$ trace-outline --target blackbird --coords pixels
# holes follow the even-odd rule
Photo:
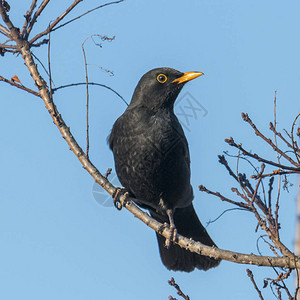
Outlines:
[[[161,223],[169,224],[176,237],[176,231],[182,235],[210,246],[216,246],[199,220],[193,206],[193,191],[190,181],[190,158],[188,144],[182,128],[174,112],[174,104],[177,97],[186,82],[187,82],[204,74],[200,72],[189,72],[183,73],[174,69],[165,67],[154,69],[143,75],[135,89],[132,99],[126,110],[114,123],[109,139],[109,144],[114,156],[116,172],[121,183],[131,196],[135,198],[138,205],[149,210],[151,216]],[[165,238],[156,233],[158,242],[161,259],[163,263],[169,270],[190,272],[196,268],[206,270],[217,266],[221,260],[193,253],[173,243],[165,245]]]

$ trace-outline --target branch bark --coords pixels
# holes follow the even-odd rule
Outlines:
[[[1,76],[0,77],[0,81],[6,82],[7,83],[18,88],[28,92],[38,97],[40,97],[40,94],[39,93],[28,88],[22,85],[11,80],[9,80]]]
[[[51,97],[45,82],[39,73],[31,55],[28,42],[25,42],[23,47],[20,50],[23,58],[40,92],[41,97],[44,101],[45,105],[55,124],[66,141],[83,166],[95,180],[100,185],[111,195],[115,194],[116,189],[97,169],[89,160],[72,135],[69,128],[65,123],[58,111]],[[178,234],[178,239],[177,244],[193,252],[242,264],[254,264],[260,266],[275,266],[287,268],[295,268],[295,266],[300,267],[299,261],[290,257],[275,257],[259,256],[252,254],[244,254],[220,249],[207,246],[189,239]],[[122,205],[136,217],[157,232],[161,232],[162,224],[151,218],[148,214],[144,212],[135,205],[132,200],[120,198],[123,199]],[[171,233],[169,228],[165,228],[161,233],[165,238],[169,237]]]
[[[70,128],[67,126],[53,101],[52,96],[47,86],[46,82],[39,73],[32,54],[30,50],[30,44],[27,40],[22,38],[18,30],[14,27],[0,1],[0,13],[10,32],[11,37],[17,44],[18,50],[21,54],[28,69],[39,91],[39,95],[43,100],[48,111],[53,121],[68,144],[70,148],[77,157],[82,165],[94,179],[101,186],[111,195],[115,195],[116,189],[97,169],[90,161],[71,133]],[[182,236],[178,234],[176,243],[180,246],[196,253],[216,258],[219,258],[233,262],[243,264],[248,264],[261,266],[291,268],[300,268],[300,263],[298,258],[293,255],[294,254],[280,257],[260,256],[252,254],[245,254],[224,250],[214,247],[210,247]],[[136,217],[148,226],[165,237],[169,237],[171,232],[165,227],[161,232],[162,224],[158,222],[140,209],[133,203],[134,199],[127,199],[124,195],[120,197],[121,204]]]

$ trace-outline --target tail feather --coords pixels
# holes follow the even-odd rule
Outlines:
[[[193,253],[177,245],[173,244],[168,248],[164,247],[165,242],[165,238],[157,233],[157,237],[161,259],[163,263],[169,270],[190,272],[197,268],[202,270],[206,270],[218,266],[221,260]],[[174,222],[178,233],[184,236],[209,246],[217,246],[210,237],[198,218],[192,204],[185,208],[176,209],[174,216]],[[166,216],[152,212],[151,215],[157,220],[161,222],[168,222]]]

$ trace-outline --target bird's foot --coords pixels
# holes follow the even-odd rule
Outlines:
[[[168,226],[170,225],[166,222],[160,226],[158,230],[158,233],[162,233],[165,228],[169,228],[170,232],[169,236],[166,238],[165,243],[165,247],[168,248],[172,245],[171,244],[175,242],[177,237],[177,230],[175,226]]]
[[[166,221],[165,223],[159,226],[158,233],[162,234],[160,233],[162,233],[164,229],[169,227],[169,225]]]
[[[113,199],[114,206],[119,210],[121,210],[127,197],[129,196],[129,193],[125,190],[127,189],[117,187],[115,193],[112,195]],[[123,198],[123,199],[120,198],[124,197]]]
[[[174,244],[177,238],[177,230],[174,221],[173,216],[173,212],[171,209],[167,209],[166,212],[169,218],[169,223],[170,223],[169,228],[169,235],[166,239],[165,242],[165,247],[168,248],[170,247],[173,242]],[[167,222],[166,224],[165,222],[161,227],[162,227],[162,229],[168,226]]]
[[[170,244],[174,244],[176,240],[177,236],[177,231],[176,227],[171,225],[169,228],[170,232],[169,237],[166,238],[165,243],[165,247],[168,248],[172,245]]]

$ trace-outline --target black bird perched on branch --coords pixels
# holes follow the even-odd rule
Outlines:
[[[170,228],[176,236],[176,231],[182,235],[210,246],[216,246],[199,220],[193,206],[193,191],[190,182],[190,160],[188,144],[182,128],[174,112],[174,102],[186,82],[187,82],[204,74],[200,72],[191,72],[183,73],[171,68],[156,68],[146,73],[140,80],[135,90],[130,104],[124,113],[117,120],[113,126],[109,139],[109,145],[113,152],[116,170],[119,180],[132,197],[137,198],[136,203],[142,207],[148,209],[150,213],[157,221],[170,224]],[[169,269],[190,272],[196,268],[206,270],[219,264],[220,260],[192,253],[166,240],[167,248],[164,244],[165,238],[157,233],[160,254],[163,264]]]

